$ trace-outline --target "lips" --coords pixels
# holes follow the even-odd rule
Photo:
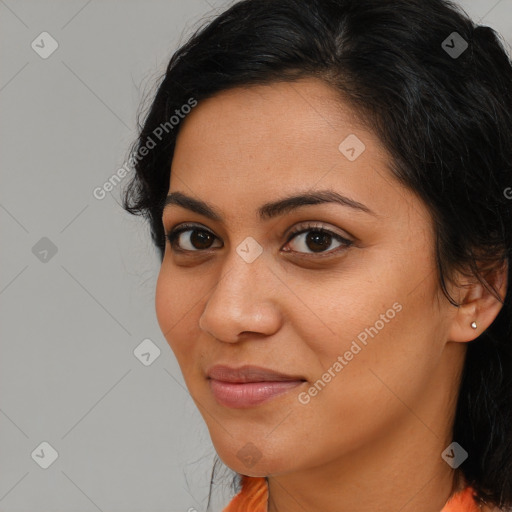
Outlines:
[[[238,368],[234,368],[224,365],[215,365],[208,370],[207,377],[214,380],[231,383],[269,382],[298,381],[305,381],[304,376],[293,375],[289,375],[273,370],[258,366],[250,365],[246,365]]]
[[[258,366],[247,365],[239,368],[233,368],[222,365],[215,365],[207,372],[209,387],[218,404],[226,407],[239,409],[259,406],[279,396],[287,394],[298,387],[303,385],[306,380],[301,376],[286,374]]]

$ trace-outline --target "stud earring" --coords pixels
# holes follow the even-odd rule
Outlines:
[[[474,329],[478,328],[477,327],[477,325],[475,321],[474,320],[471,324],[471,327]]]

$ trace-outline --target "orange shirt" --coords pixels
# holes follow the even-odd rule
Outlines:
[[[267,512],[268,490],[266,479],[262,477],[249,477],[242,475],[242,488],[238,494],[234,497],[228,505],[222,512]],[[467,487],[463,490],[453,495],[448,501],[441,512],[479,512],[479,508],[473,498],[474,491],[471,487]]]

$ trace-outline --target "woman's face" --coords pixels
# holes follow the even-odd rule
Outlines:
[[[443,297],[436,280],[432,224],[428,212],[416,195],[400,186],[387,167],[389,158],[374,134],[364,129],[332,89],[318,80],[306,80],[225,91],[198,104],[181,125],[171,171],[169,194],[179,192],[209,205],[218,214],[218,218],[171,203],[165,209],[162,222],[167,232],[186,223],[194,225],[174,238],[174,250],[168,241],[156,289],[156,311],[159,324],[178,361],[187,386],[208,427],[215,449],[226,465],[243,474],[261,476],[301,470],[331,463],[390,438],[398,432],[426,432],[444,421],[456,388],[455,371],[462,359],[461,343],[447,343],[454,308]],[[214,364],[237,368],[251,364],[290,376],[291,382],[274,384],[223,384],[207,377]],[[328,190],[353,202],[289,203],[288,207],[260,210],[264,204]]]

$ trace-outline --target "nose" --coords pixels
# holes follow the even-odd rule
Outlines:
[[[240,340],[242,333],[254,333],[266,335],[271,335],[279,329],[281,321],[275,290],[280,281],[269,268],[262,253],[254,262],[248,263],[234,251],[231,257],[226,261],[225,270],[219,278],[207,300],[202,314],[199,320],[199,327],[213,337],[223,342],[234,343]]]

